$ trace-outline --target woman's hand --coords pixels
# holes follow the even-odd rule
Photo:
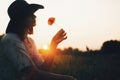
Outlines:
[[[67,39],[66,32],[62,29],[60,29],[55,35],[52,39],[50,47],[53,51],[54,50],[56,49],[58,44],[64,40]]]
[[[44,63],[41,65],[41,69],[44,69],[45,70],[49,68],[53,62],[54,57],[55,55],[54,54],[58,44],[64,40],[67,39],[66,32],[62,29],[60,29],[55,35],[52,39],[50,46],[50,51],[49,52],[50,54],[45,55],[44,59]]]

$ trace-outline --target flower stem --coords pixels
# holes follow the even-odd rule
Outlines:
[[[54,23],[57,27],[61,29],[61,28],[58,24]]]

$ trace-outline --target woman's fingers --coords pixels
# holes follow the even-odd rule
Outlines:
[[[62,29],[61,28],[53,38],[53,41],[57,42],[58,43],[59,43],[64,40],[67,39],[66,32]]]
[[[56,36],[61,36],[65,31],[62,29],[61,29],[57,32]]]
[[[59,31],[58,32],[57,36],[58,36],[56,40],[57,43],[59,43],[64,40],[67,39],[66,32],[62,29]]]
[[[59,43],[68,38],[67,37],[66,35],[65,37],[63,37],[57,40],[57,43]]]
[[[55,49],[59,43],[66,39],[67,39],[66,32],[62,29],[60,29],[55,35],[52,39],[51,46],[52,49]]]

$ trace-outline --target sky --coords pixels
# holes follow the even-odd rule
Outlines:
[[[31,37],[34,39],[37,46],[39,48],[46,44],[50,44],[50,42],[52,38],[58,30],[62,28],[66,31],[68,38],[64,41],[58,45],[58,48],[64,49],[65,48],[71,47],[73,48],[77,48],[81,50],[86,50],[86,46],[90,48],[89,49],[95,50],[100,49],[103,43],[104,42],[110,40],[120,40],[120,0],[25,0],[29,3],[35,3],[44,5],[45,9],[36,11],[35,14],[37,17],[37,24],[34,30],[34,35],[30,36]],[[7,10],[8,6],[15,0],[4,0],[0,1],[0,34],[5,33],[5,30],[7,25],[9,21],[9,18],[7,12]],[[49,26],[47,23],[47,21],[49,17],[55,17],[56,19],[55,23],[58,25],[53,24],[55,25]]]

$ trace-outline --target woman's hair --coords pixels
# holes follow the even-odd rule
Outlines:
[[[20,19],[22,20],[10,20],[10,22],[8,24],[6,31],[6,33],[13,33],[17,34],[20,39],[23,40],[24,40],[25,34],[26,36],[27,29],[26,22],[25,24],[25,19]]]

